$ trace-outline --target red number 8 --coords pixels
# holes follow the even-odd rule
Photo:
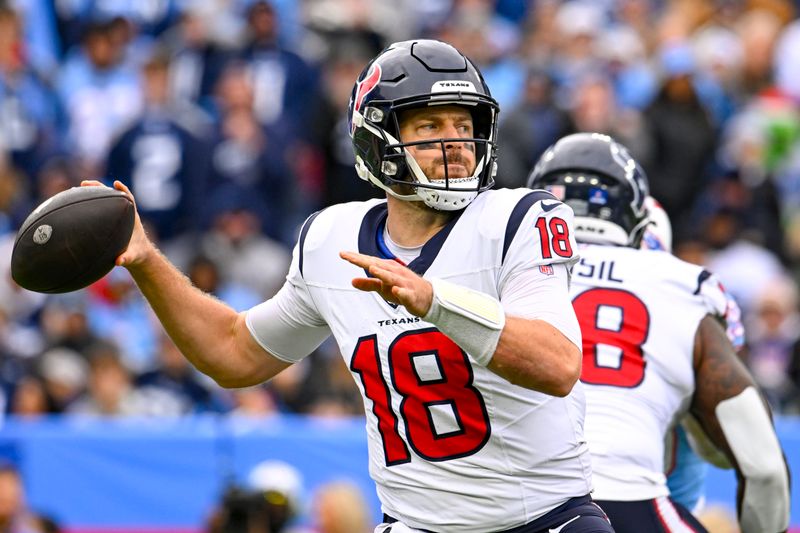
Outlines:
[[[584,383],[631,388],[638,386],[643,380],[646,363],[642,346],[648,337],[650,321],[649,313],[646,306],[637,296],[624,290],[604,288],[595,288],[583,292],[573,300],[573,306],[579,321],[583,340],[583,364],[581,378]],[[620,348],[621,352],[618,366],[612,367],[598,364],[598,344]],[[598,324],[600,309],[604,307],[620,309],[620,319],[615,330]]]

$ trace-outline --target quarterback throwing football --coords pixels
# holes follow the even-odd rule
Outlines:
[[[583,437],[584,397],[578,380],[581,363],[579,326],[568,293],[569,270],[577,260],[571,209],[547,192],[524,189],[490,191],[496,169],[497,106],[477,68],[454,47],[436,40],[397,42],[368,63],[353,89],[349,112],[358,176],[386,191],[386,199],[336,205],[311,216],[302,227],[286,283],[274,298],[240,314],[197,290],[156,250],[137,221],[132,242],[117,262],[128,269],[173,339],[189,360],[223,386],[240,387],[263,382],[307,355],[332,334],[364,397],[371,472],[386,516],[376,532],[430,531],[452,533],[584,533],[613,531],[602,511],[591,500],[590,457]]]

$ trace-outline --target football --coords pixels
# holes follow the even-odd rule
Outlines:
[[[13,248],[11,260],[11,274],[15,282],[25,289],[42,293],[62,293],[74,291],[87,286],[101,278],[114,267],[116,258],[126,249],[132,233],[135,217],[135,210],[132,202],[124,193],[108,187],[91,186],[87,187],[74,187],[53,196],[38,206],[27,218],[19,229]]]

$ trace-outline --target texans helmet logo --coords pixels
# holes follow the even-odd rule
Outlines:
[[[365,98],[379,83],[381,79],[382,71],[381,67],[377,63],[373,63],[367,73],[363,80],[362,80],[357,83],[356,92],[354,98],[353,107],[354,111],[360,112]],[[355,129],[351,119],[351,135]]]

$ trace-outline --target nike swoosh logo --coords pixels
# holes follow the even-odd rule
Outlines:
[[[564,527],[565,527],[576,520],[577,520],[582,516],[580,515],[579,515],[575,517],[560,525],[560,526],[556,528],[552,528],[547,531],[550,533],[560,533]]]
[[[561,202],[557,202],[545,204],[543,200],[541,203],[541,208],[544,212],[548,212],[561,205]]]

